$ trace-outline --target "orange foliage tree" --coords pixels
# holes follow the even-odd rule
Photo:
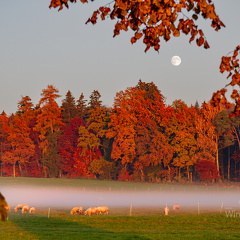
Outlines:
[[[36,121],[36,116],[37,112],[35,110],[34,106],[30,97],[28,96],[24,96],[18,103],[18,108],[16,114],[17,115],[23,120],[30,129],[29,137],[33,142],[35,146],[35,151],[33,156],[29,159],[28,160],[28,164],[25,164],[26,168],[27,175],[33,177],[41,177],[42,175],[42,169],[40,161],[40,155],[39,144],[38,133],[35,131],[33,129],[35,125]]]
[[[131,39],[131,43],[135,43],[139,39],[143,38],[143,42],[146,46],[145,52],[149,50],[152,46],[157,52],[160,48],[160,40],[163,39],[166,41],[170,40],[172,36],[177,38],[182,33],[190,36],[189,43],[196,39],[197,46],[204,46],[204,48],[210,48],[202,30],[198,28],[196,22],[200,16],[206,19],[211,19],[211,26],[217,31],[223,27],[225,27],[215,11],[215,7],[211,0],[183,0],[179,1],[171,0],[164,0],[160,1],[154,0],[137,1],[127,0],[115,0],[97,9],[87,21],[86,23],[90,22],[95,25],[99,17],[104,20],[108,17],[113,20],[117,19],[114,30],[114,36],[119,35],[122,30],[127,31],[130,29],[134,32],[134,36]],[[51,0],[50,7],[58,8],[60,11],[64,6],[68,8],[68,2],[74,3],[78,0]],[[83,3],[87,3],[89,0],[79,0]],[[185,10],[191,16],[189,17],[184,14]]]
[[[218,136],[214,122],[218,112],[218,108],[214,107],[209,103],[203,103],[195,122],[196,126],[197,140],[197,151],[195,155],[196,163],[200,161],[209,161],[213,163],[214,163],[217,172],[219,173],[220,167],[219,163],[218,148]],[[207,165],[206,168],[208,167]]]
[[[144,180],[146,167],[151,166],[159,166],[172,158],[170,147],[168,141],[163,132],[164,130],[163,118],[165,106],[163,96],[153,83],[147,84],[140,81],[135,88],[129,88],[125,91],[117,93],[113,107],[111,110],[112,113],[110,117],[109,129],[107,135],[109,138],[113,138],[112,152],[111,157],[116,161],[120,161],[123,167],[123,171],[128,171],[130,165],[135,174],[139,173],[141,180]],[[123,172],[120,173],[124,176]]]
[[[34,130],[38,132],[40,141],[39,146],[41,150],[42,158],[42,163],[44,170],[45,176],[59,176],[59,164],[60,160],[57,149],[58,149],[57,143],[57,139],[59,136],[61,128],[64,124],[61,117],[61,108],[57,105],[56,99],[60,97],[56,88],[52,85],[48,85],[47,89],[44,89],[41,94],[42,98],[40,99],[39,104],[37,111],[38,112],[37,117],[36,124]]]
[[[80,157],[75,165],[77,167],[82,166],[86,167],[85,171],[88,176],[92,175],[89,167],[92,162],[98,160],[102,155],[102,142],[105,135],[106,130],[107,126],[107,108],[103,107],[100,99],[102,95],[95,89],[90,96],[89,106],[86,112],[85,119],[86,117],[86,126],[80,126],[78,130],[79,136],[78,141],[78,145],[82,150],[80,154]]]
[[[195,156],[197,148],[196,135],[196,129],[195,125],[196,117],[196,111],[197,111],[195,107],[188,107],[184,102],[180,100],[175,100],[172,105],[173,109],[173,113],[171,114],[170,121],[168,127],[167,133],[170,137],[170,142],[174,150],[174,160],[172,165],[178,168],[178,179],[180,180],[182,176],[186,173],[188,181],[192,182],[192,177],[193,167],[195,163],[194,154]],[[181,170],[184,170],[182,175]]]
[[[230,113],[230,117],[234,116],[239,117],[240,117],[240,96],[239,91],[234,87],[239,87],[240,85],[240,68],[238,55],[240,50],[240,45],[238,45],[234,50],[234,51],[230,53],[226,56],[223,56],[219,68],[221,73],[227,72],[228,74],[227,79],[230,78],[231,80],[229,84],[228,84],[223,88],[214,93],[212,97],[211,102],[214,106],[219,106],[224,105],[230,109],[231,105],[228,100],[226,96],[227,88],[228,86],[232,86],[233,89],[230,97],[234,100],[235,104],[234,110]],[[230,57],[229,54],[233,54]]]
[[[34,154],[35,147],[33,142],[30,137],[30,129],[28,126],[27,122],[22,118],[21,118],[17,115],[15,115],[9,126],[9,130],[8,141],[10,142],[10,146],[11,146],[8,151],[6,151],[2,157],[2,160],[11,164],[13,168],[13,175],[15,178],[16,174],[16,165],[18,164],[20,175],[23,175],[23,165],[26,171],[26,164],[29,160]]]

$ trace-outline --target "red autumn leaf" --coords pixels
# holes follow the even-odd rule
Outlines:
[[[191,31],[199,31],[200,39],[196,41],[198,46],[204,46],[205,49],[209,48],[208,43],[201,38],[205,35],[200,28],[200,31],[195,23],[200,17],[211,20],[211,25],[216,31],[225,26],[215,12],[215,6],[210,0],[206,1],[192,0],[185,0],[175,3],[179,1],[172,0],[158,1],[159,0],[145,1],[117,0],[112,2],[112,7],[101,6],[99,9],[101,19],[104,20],[109,13],[111,20],[117,19],[119,21],[125,21],[124,26],[120,29],[114,28],[114,36],[119,35],[121,30],[127,31],[129,26],[136,34],[141,28],[144,38],[148,37],[152,39],[153,41],[145,43],[148,50],[151,47],[158,51],[158,45],[160,41],[154,40],[163,38],[167,41],[170,40],[170,35],[177,37],[180,35],[180,31],[187,35],[191,34],[189,42],[191,43],[195,38],[196,33]],[[52,0],[49,7],[60,8],[57,10],[62,10],[64,6],[68,9],[68,2],[74,3],[78,0]],[[92,17],[89,18],[86,23],[96,24],[98,18],[97,14],[93,13]],[[181,15],[184,10],[188,11],[192,17],[187,19],[182,19]],[[151,26],[155,31],[148,32],[147,29]],[[79,0],[83,3],[88,2],[88,0]],[[133,35],[137,40],[141,37]]]
[[[200,46],[204,43],[204,38],[203,37],[199,37],[201,38],[196,39],[197,45]]]
[[[132,36],[131,41],[132,44],[136,42],[137,40],[134,36],[133,38]]]
[[[135,33],[135,38],[138,39],[139,39],[144,35],[142,33],[138,32]]]
[[[206,49],[210,48],[210,47],[207,41],[205,41],[204,44],[204,48]]]

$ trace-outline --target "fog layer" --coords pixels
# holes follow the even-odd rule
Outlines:
[[[224,202],[224,205],[240,205],[240,193],[238,190],[234,191],[196,192],[161,191],[110,191],[86,190],[66,187],[36,187],[24,186],[14,187],[11,186],[7,187],[1,187],[0,190],[5,197],[8,203],[12,206],[14,206],[20,203],[25,203],[31,206],[40,207],[65,207],[82,206],[87,207],[105,205],[115,207],[123,207],[132,204],[136,206],[147,206],[151,207],[158,206],[163,206],[178,203],[182,205],[191,207],[200,204],[201,206],[212,207],[220,207]]]

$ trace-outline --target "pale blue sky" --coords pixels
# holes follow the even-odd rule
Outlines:
[[[7,114],[14,113],[17,109],[17,103],[24,96],[28,95],[35,105],[39,100],[41,92],[51,83],[58,88],[62,97],[59,102],[64,98],[69,89],[77,100],[82,92],[87,100],[93,90],[98,90],[102,96],[103,105],[112,106],[116,92],[135,86],[140,79],[145,82],[154,82],[166,98],[166,103],[170,104],[176,99],[181,99],[189,105],[209,100],[213,92],[223,87],[227,83],[226,76],[219,73],[219,65],[222,56],[227,54],[240,44],[240,31],[239,27],[240,19],[240,0],[215,0],[215,8],[227,28],[216,32],[210,26],[210,21],[201,20],[197,21],[204,31],[211,48],[207,50],[196,46],[195,42],[188,44],[188,38],[184,35],[172,39],[166,44],[163,39],[159,53],[153,50],[144,53],[145,45],[140,41],[133,45],[129,42],[133,32],[123,32],[113,39],[113,28],[114,22],[110,20],[100,21],[95,25],[90,24],[84,25],[87,19],[98,6],[103,5],[111,1],[105,0],[87,4],[83,4],[79,1],[75,4],[70,4],[70,8],[59,12],[55,9],[48,9],[50,0],[0,0],[0,79],[1,83],[0,92],[0,113],[4,110]],[[177,67],[171,66],[171,58],[174,54],[181,57],[182,61],[181,65]]]

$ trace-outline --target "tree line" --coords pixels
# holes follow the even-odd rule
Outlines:
[[[43,89],[38,104],[34,105],[29,96],[22,97],[18,104],[17,112],[8,116],[4,111],[0,115],[0,176],[52,177],[65,178],[92,178],[110,180],[155,182],[190,182],[203,181],[208,182],[228,180],[233,181],[239,181],[240,140],[240,121],[238,116],[229,117],[235,106],[230,103],[229,108],[211,105],[211,101],[189,106],[181,100],[176,100],[170,105],[165,104],[165,98],[154,83],[147,83],[139,80],[138,84],[116,94],[112,107],[107,107],[102,104],[100,91],[94,90],[87,101],[82,92],[77,100],[72,96],[71,90],[67,92],[60,105],[56,102],[60,96],[57,88],[49,84],[46,89]]]

